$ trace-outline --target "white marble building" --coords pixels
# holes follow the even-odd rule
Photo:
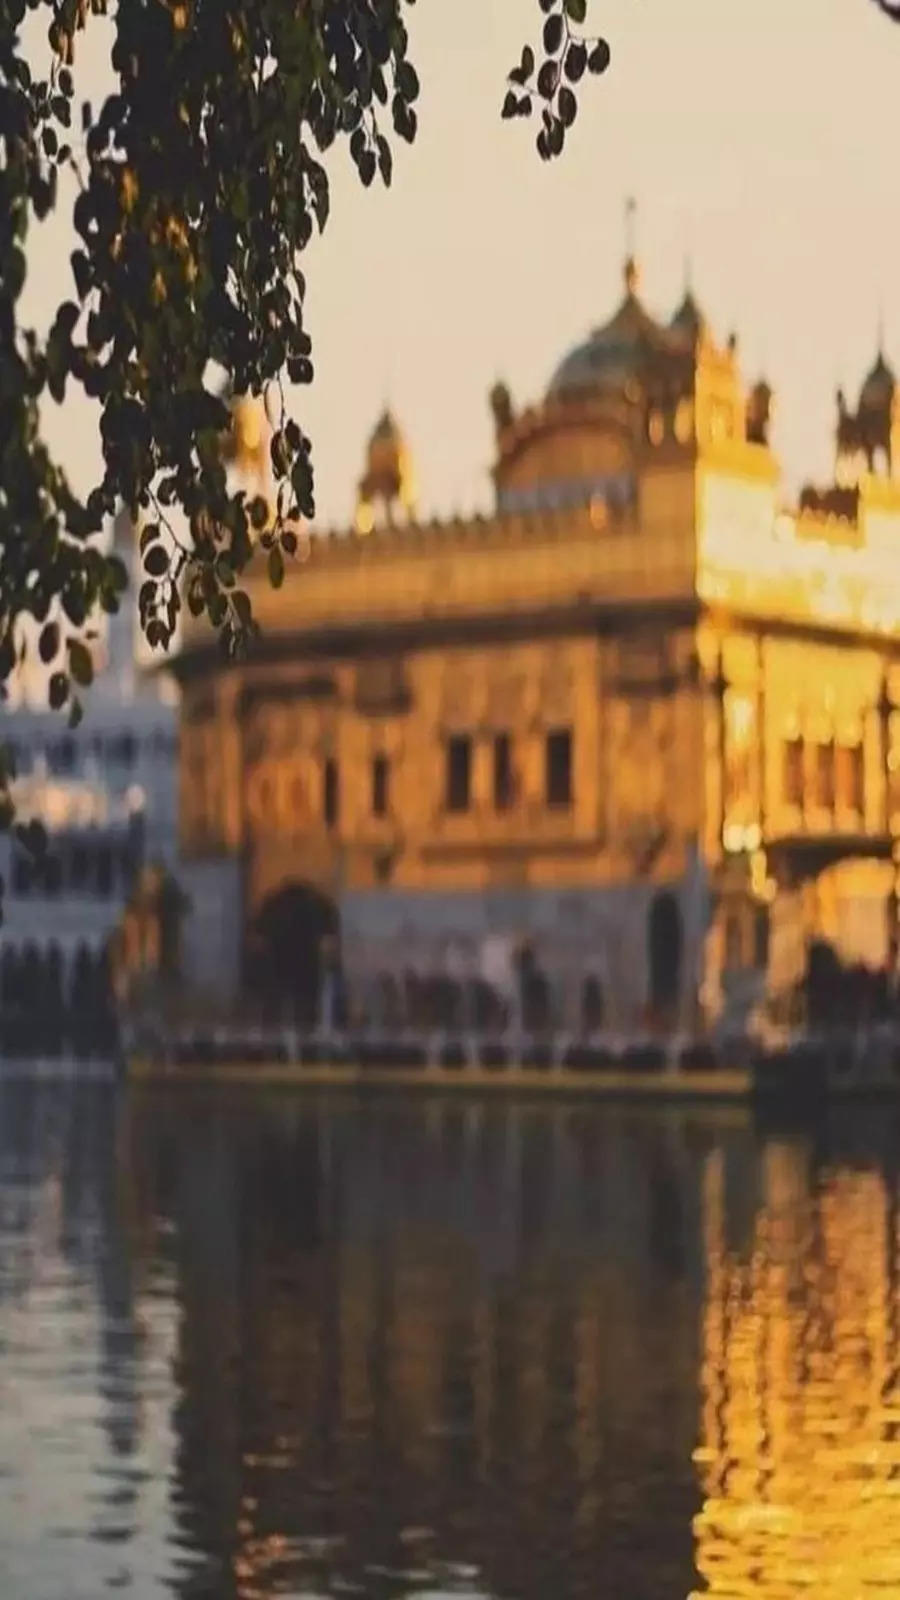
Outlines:
[[[0,1009],[21,1004],[24,990],[43,997],[42,1003],[72,1005],[74,992],[90,987],[103,971],[104,952],[130,892],[136,871],[146,862],[174,866],[177,849],[177,695],[169,675],[139,664],[134,534],[126,518],[119,519],[113,533],[116,550],[129,568],[129,588],[121,612],[105,621],[94,684],[85,697],[83,722],[72,731],[64,714],[49,711],[43,684],[21,685],[18,704],[0,707],[0,740],[11,749],[16,769],[15,794],[21,818],[41,820],[50,834],[48,860],[37,867],[10,834],[0,835],[0,868],[5,884],[3,925],[0,929]]]

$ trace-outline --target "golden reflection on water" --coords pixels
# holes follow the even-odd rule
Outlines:
[[[732,1255],[725,1243],[725,1171],[720,1151],[708,1153],[704,1176],[703,1201],[707,1287],[702,1315],[700,1443],[694,1457],[705,1501],[695,1523],[698,1594],[711,1594],[723,1600],[795,1600],[856,1600],[876,1594],[883,1600],[900,1596],[900,1379],[898,1371],[897,1197],[878,1170],[835,1169],[813,1174],[803,1144],[768,1143],[761,1157],[761,1197],[749,1250]]]

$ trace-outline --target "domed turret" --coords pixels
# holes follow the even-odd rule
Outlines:
[[[884,356],[883,352],[880,348],[875,363],[865,379],[860,393],[859,406],[860,412],[883,412],[889,409],[893,400],[897,387],[895,374]]]
[[[682,301],[671,320],[670,327],[672,332],[690,346],[694,346],[699,343],[706,330],[706,321],[691,289],[687,288]]]
[[[492,386],[489,399],[496,432],[500,433],[511,425],[514,420],[514,411],[510,391],[505,382],[499,381]]]
[[[638,296],[639,270],[633,257],[629,256],[624,267],[625,296],[613,317],[567,354],[556,370],[549,386],[548,396],[556,397],[588,392],[623,392],[629,384],[641,381],[654,358],[674,353],[675,343],[670,333],[647,312]]]
[[[746,409],[746,437],[749,442],[768,446],[773,412],[773,390],[765,379],[760,379],[753,387],[748,395]]]
[[[896,476],[900,465],[900,392],[895,374],[885,357],[880,340],[878,354],[861,387],[856,413],[849,409],[843,391],[838,392],[838,417],[836,429],[836,481],[842,487],[856,487],[865,472]]]
[[[365,470],[359,485],[356,523],[359,532],[369,532],[374,527],[380,511],[389,526],[396,522],[398,506],[407,519],[414,511],[415,493],[412,466],[404,437],[390,411],[385,410],[368,443]]]

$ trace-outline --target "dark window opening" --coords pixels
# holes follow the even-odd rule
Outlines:
[[[377,754],[374,758],[372,764],[372,811],[375,816],[382,817],[386,816],[389,808],[389,784],[390,770],[388,757],[382,754]]]
[[[338,764],[335,758],[330,757],[325,760],[324,773],[324,784],[323,807],[325,824],[330,830],[338,825],[340,807],[339,774]]]
[[[851,810],[861,815],[865,805],[865,787],[864,750],[861,743],[851,746],[839,746],[837,752],[836,788],[838,801],[842,808]]]
[[[833,810],[835,802],[835,748],[833,742],[825,742],[816,745],[816,804],[822,809]]]
[[[804,748],[802,739],[794,738],[785,742],[783,760],[783,779],[784,797],[787,803],[793,806],[802,807],[804,799]]]
[[[67,737],[62,739],[56,747],[56,770],[61,773],[71,773],[75,766],[75,743],[71,738]]]
[[[512,748],[510,735],[505,732],[495,735],[493,747],[493,782],[494,804],[496,810],[503,811],[511,807],[514,799],[514,779],[512,763]]]
[[[467,736],[454,736],[449,739],[447,746],[446,789],[446,804],[449,812],[462,812],[468,810],[470,803],[471,779],[471,739]]]
[[[572,804],[572,735],[569,729],[554,730],[547,735],[545,757],[545,788],[547,805],[555,807],[564,807]]]

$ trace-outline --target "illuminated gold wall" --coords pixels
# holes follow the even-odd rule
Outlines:
[[[766,444],[747,442],[734,354],[702,347],[691,399],[637,437],[627,393],[548,401],[498,425],[497,491],[533,508],[456,522],[376,526],[370,534],[305,535],[285,586],[273,591],[260,568],[248,580],[264,643],[250,660],[225,671],[194,623],[188,623],[180,669],[184,688],[181,772],[182,838],[186,858],[218,854],[245,862],[245,914],[286,881],[309,881],[332,895],[387,890],[479,895],[488,888],[600,890],[622,886],[684,885],[695,845],[725,899],[744,906],[744,931],[731,935],[724,912],[707,952],[711,970],[758,963],[756,916],[774,903],[797,924],[797,950],[813,933],[847,929],[847,957],[881,961],[887,948],[890,836],[900,818],[900,677],[896,654],[900,625],[900,485],[864,476],[848,516],[782,510],[777,462]],[[852,860],[811,889],[798,865],[805,841],[840,839]],[[547,784],[548,736],[571,730],[571,799],[554,805]],[[454,812],[447,797],[448,746],[461,736],[471,742],[468,804]],[[495,740],[508,737],[512,795],[500,806],[494,793]],[[553,510],[553,497],[594,481],[620,486]],[[390,770],[383,816],[373,800],[375,762]],[[338,815],[329,815],[328,782],[339,787]]]
[[[700,701],[691,683],[674,681],[687,673],[694,641],[687,629],[663,641],[651,630],[610,640],[574,631],[558,638],[416,649],[394,659],[332,660],[322,670],[250,669],[243,674],[241,709],[203,689],[185,696],[181,826],[188,851],[250,843],[255,902],[288,873],[327,887],[376,885],[381,859],[391,857],[390,882],[410,888],[625,880],[646,857],[653,871],[677,876],[683,868],[688,838],[701,827],[702,789],[680,781],[686,759],[700,766]],[[548,805],[545,793],[546,739],[554,729],[572,729],[572,804]],[[460,734],[471,740],[471,802],[459,814],[447,809],[445,755],[448,741]],[[500,733],[509,737],[513,789],[509,806],[498,810],[494,795],[494,741]],[[390,763],[388,815],[373,814],[372,773],[376,756]],[[337,763],[340,785],[339,817],[331,827],[326,816],[326,763]],[[239,744],[236,796],[223,776],[229,750]]]

